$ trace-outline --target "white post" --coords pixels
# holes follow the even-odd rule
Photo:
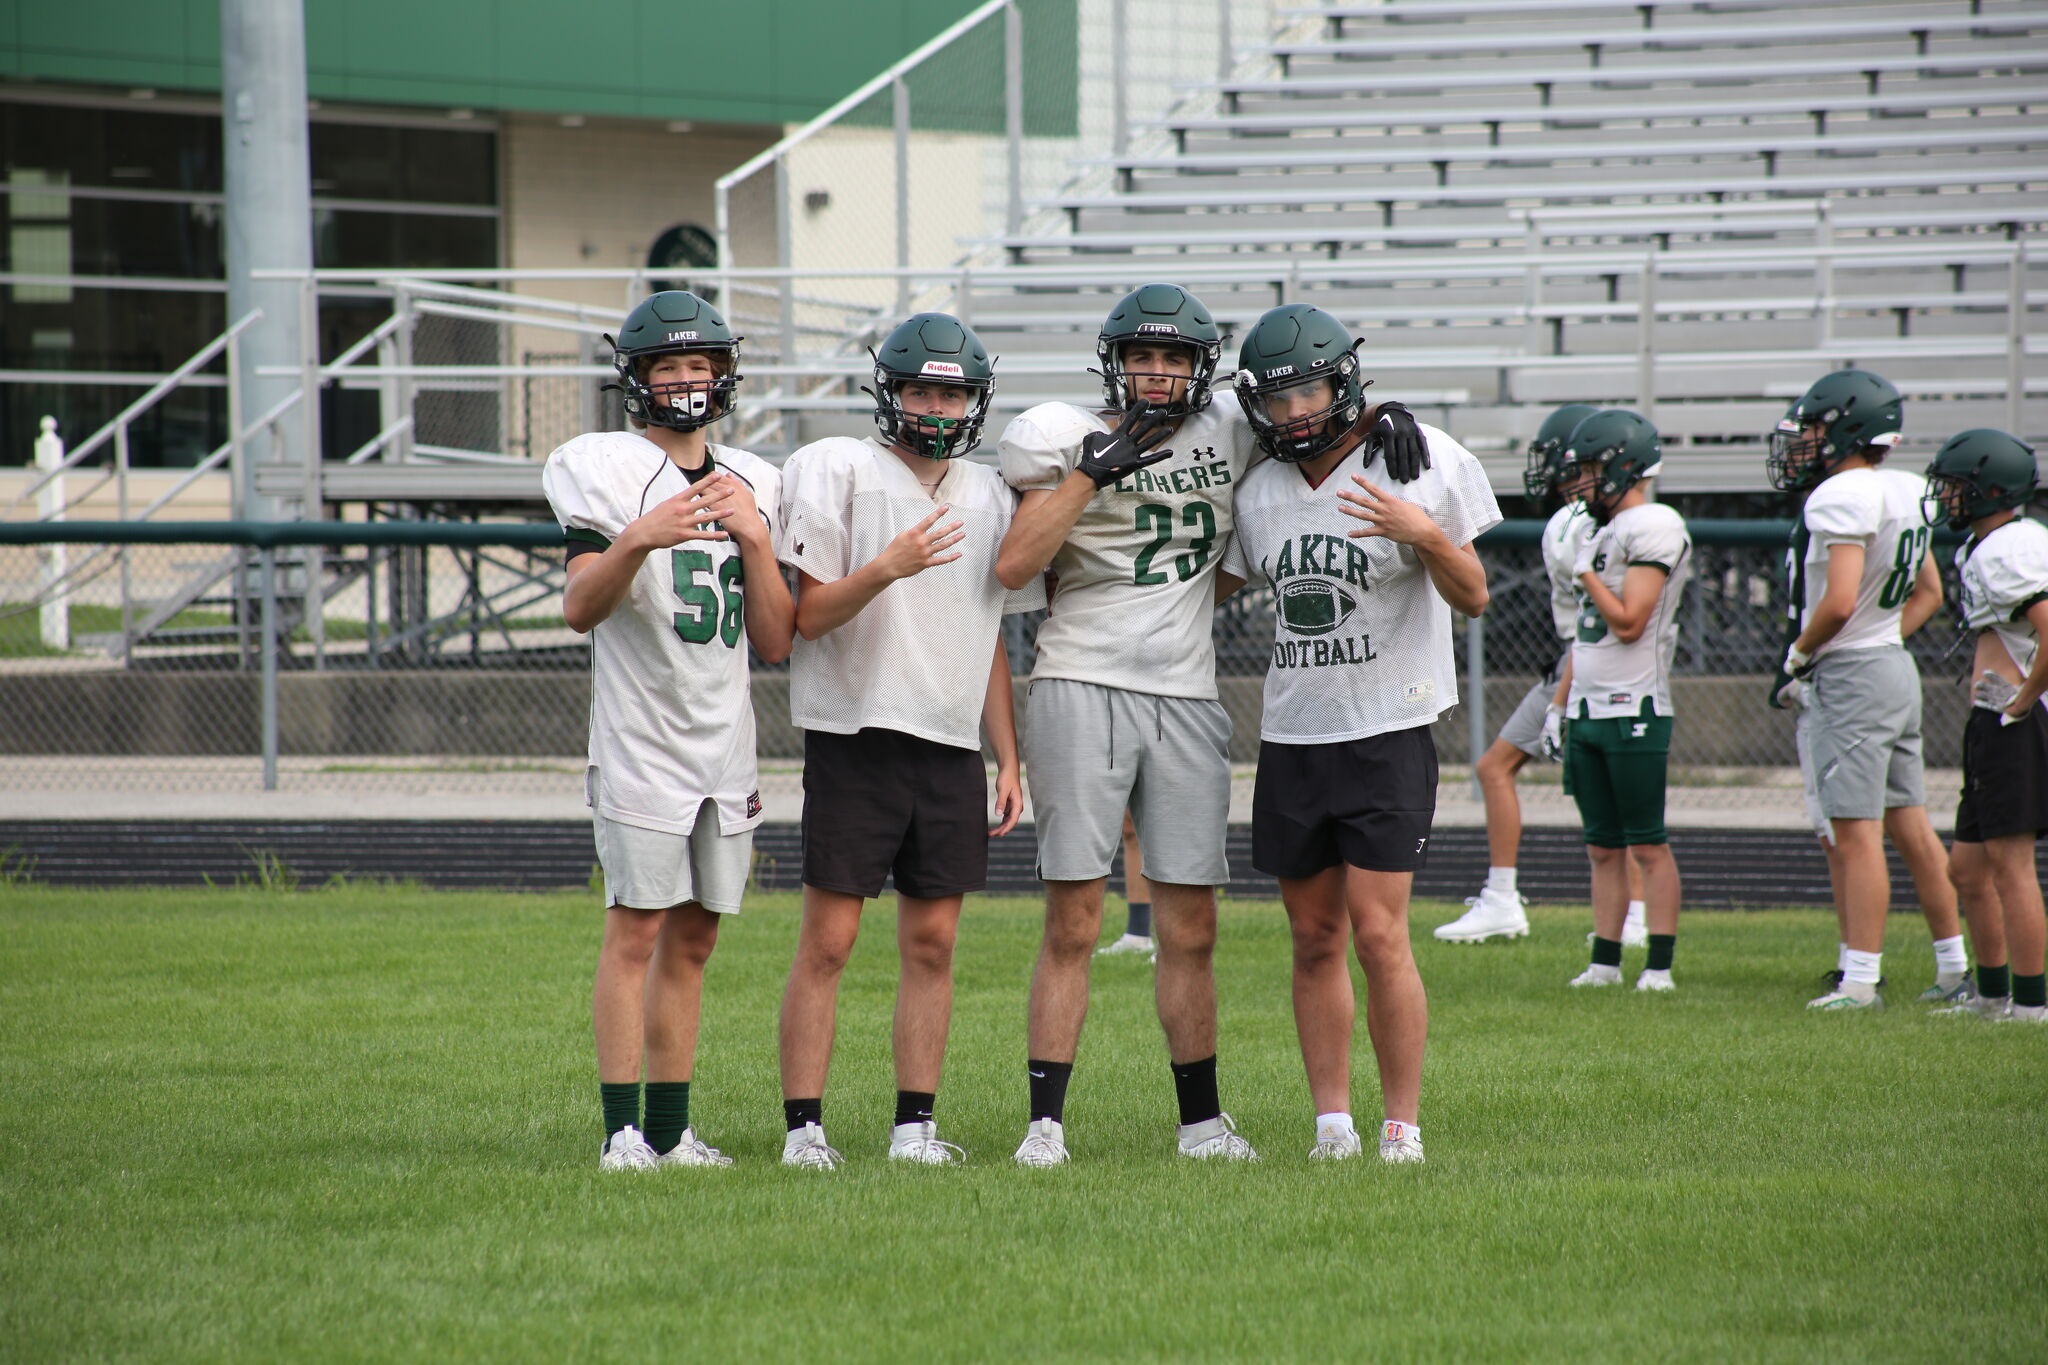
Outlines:
[[[2026,343],[2025,328],[2027,297],[2028,243],[2024,237],[2014,241],[2008,284],[2006,407],[2007,431],[2016,434],[2021,432],[2024,407]]]
[[[42,586],[40,613],[40,638],[45,649],[69,650],[68,594],[58,587],[68,568],[67,546],[61,542],[44,545],[41,552]],[[34,444],[34,463],[37,469],[47,472],[59,468],[65,457],[65,445],[57,432],[56,418],[46,415],[40,419],[40,433]],[[64,477],[57,473],[38,492],[38,519],[44,521],[62,521],[66,519]]]
[[[1658,268],[1656,248],[1652,246],[1646,250],[1641,270],[1638,301],[1638,370],[1636,383],[1638,413],[1654,426],[1656,421],[1655,408],[1655,302]]]

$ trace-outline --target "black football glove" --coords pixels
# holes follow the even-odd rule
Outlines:
[[[1399,483],[1413,482],[1431,463],[1426,440],[1412,414],[1400,402],[1388,401],[1378,405],[1368,439],[1371,451],[1384,459],[1387,473]]]
[[[1114,432],[1092,433],[1084,438],[1078,468],[1100,488],[1114,483],[1128,473],[1170,458],[1173,452],[1168,448],[1148,454],[1165,440],[1174,419],[1162,410],[1152,408],[1144,399],[1137,399]]]

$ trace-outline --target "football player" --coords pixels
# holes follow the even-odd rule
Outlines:
[[[1583,497],[1597,531],[1577,551],[1578,621],[1569,659],[1553,699],[1566,707],[1565,774],[1580,812],[1592,872],[1594,927],[1590,966],[1569,984],[1593,988],[1620,983],[1627,890],[1626,864],[1632,857],[1643,870],[1649,958],[1635,985],[1640,992],[1674,990],[1671,973],[1681,889],[1664,822],[1667,768],[1673,713],[1670,679],[1683,589],[1691,574],[1692,544],[1684,520],[1673,508],[1650,501],[1648,483],[1661,469],[1662,445],[1652,424],[1634,412],[1609,408],[1582,419],[1568,439],[1563,462],[1586,472]]]
[[[1355,339],[1323,310],[1299,304],[1270,309],[1245,336],[1240,351],[1236,392],[1269,460],[1250,470],[1237,494],[1235,535],[1218,575],[1222,593],[1256,577],[1275,589],[1275,642],[1266,677],[1253,815],[1253,864],[1278,879],[1293,941],[1293,1008],[1316,1115],[1312,1160],[1348,1159],[1362,1153],[1350,1106],[1350,1053],[1356,1010],[1347,957],[1354,951],[1366,977],[1368,1029],[1377,1055],[1384,1106],[1378,1151],[1386,1162],[1422,1162],[1419,1098],[1428,1006],[1410,945],[1407,917],[1414,872],[1423,862],[1435,812],[1438,766],[1430,725],[1458,702],[1451,614],[1480,615],[1488,601],[1487,577],[1471,542],[1502,519],[1480,462],[1443,431],[1423,425],[1430,467],[1403,486],[1388,478],[1370,441]]]
[[[2005,432],[1973,428],[1943,444],[1927,473],[1924,516],[1970,534],[1955,556],[1961,572],[1960,613],[1966,628],[1975,631],[1973,703],[1964,735],[1964,782],[1949,870],[1966,906],[1978,962],[1976,996],[1943,1010],[2039,1023],[2048,1017],[2048,930],[2036,867],[2036,842],[2048,828],[2048,718],[2041,699],[2048,693],[2048,651],[2039,646],[2048,633],[2048,527],[2023,515],[2036,490],[2038,473],[2033,450]]]
[[[855,941],[863,905],[894,876],[900,972],[893,1041],[897,1090],[889,1159],[950,1165],[961,1149],[937,1139],[934,1110],[951,1013],[951,962],[963,894],[986,885],[987,840],[1014,827],[1023,801],[1002,615],[1043,605],[1036,582],[1009,593],[995,579],[994,564],[1015,500],[994,470],[964,458],[980,439],[993,388],[992,360],[972,330],[949,315],[925,312],[905,320],[882,341],[874,362],[875,436],[826,438],[798,449],[785,464],[780,557],[798,576],[790,714],[804,732],[803,917],[779,1023],[788,1166],[830,1170],[841,1164],[822,1127],[822,1100],[834,1037],[838,981]],[[996,756],[996,827],[990,830],[983,734]]]
[[[1597,529],[1583,502],[1583,478],[1567,491],[1563,482],[1572,469],[1561,462],[1568,438],[1579,421],[1598,410],[1586,404],[1566,404],[1545,419],[1529,447],[1523,483],[1532,501],[1560,501],[1543,528],[1539,545],[1551,588],[1551,613],[1563,649],[1545,677],[1535,681],[1474,767],[1484,803],[1490,862],[1488,878],[1464,915],[1433,930],[1436,939],[1465,944],[1528,935],[1526,904],[1516,885],[1522,822],[1515,778],[1531,760],[1562,758],[1564,708],[1553,699],[1577,624],[1577,587],[1573,572],[1579,548]],[[1625,947],[1647,944],[1639,867],[1629,861],[1630,897],[1622,933]]]
[[[565,621],[592,638],[592,698],[586,787],[608,907],[592,999],[604,1128],[603,1169],[729,1165],[729,1159],[696,1137],[688,1110],[704,965],[715,945],[721,916],[738,913],[750,872],[752,831],[761,819],[747,646],[769,663],[788,657],[794,608],[774,558],[771,525],[781,513],[776,469],[746,451],[709,443],[705,429],[730,413],[739,379],[739,339],[712,305],[686,291],[664,291],[632,308],[616,340],[614,363],[633,431],[580,435],[550,453],[542,484],[566,541]]]
[[[1230,719],[1217,699],[1212,632],[1216,561],[1232,532],[1235,488],[1254,457],[1254,439],[1234,396],[1213,389],[1222,336],[1208,309],[1179,286],[1152,283],[1116,303],[1097,338],[1105,401],[1100,413],[1063,403],[1040,404],[1014,418],[999,443],[1002,472],[1023,497],[996,569],[1005,584],[1019,589],[1052,568],[1056,587],[1037,644],[1024,739],[1039,840],[1039,875],[1048,883],[1046,927],[1030,993],[1028,1057],[1031,1123],[1014,1158],[1028,1167],[1065,1163],[1064,1104],[1088,1000],[1088,973],[1122,814],[1129,808],[1142,846],[1153,897],[1157,1000],[1180,1110],[1179,1152],[1193,1158],[1252,1159],[1256,1154],[1221,1109],[1216,1080],[1216,1014],[1212,963],[1216,885],[1226,881]],[[1420,458],[1406,411],[1388,403],[1377,413],[1373,436],[1405,461]]]
[[[1805,495],[1788,556],[1792,637],[1770,700],[1799,710],[1796,733],[1809,815],[1826,854],[1840,933],[1837,966],[1828,990],[1808,1004],[1825,1010],[1880,1008],[1879,971],[1891,886],[1882,842],[1888,833],[1913,875],[1934,943],[1936,982],[1922,998],[1953,1003],[1972,989],[1942,846],[1926,814],[1922,758],[1922,695],[1918,668],[1902,644],[1940,605],[1942,588],[1918,505],[1924,481],[1880,465],[1901,434],[1903,401],[1894,385],[1867,370],[1842,369],[1820,378],[1791,407],[1775,429],[1766,469],[1775,488]]]

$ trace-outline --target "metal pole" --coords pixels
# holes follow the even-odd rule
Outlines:
[[[131,563],[131,547],[123,544],[118,552],[120,566],[119,581],[122,639],[121,655],[125,665],[131,661],[133,645],[133,613]],[[127,474],[129,462],[128,425],[124,421],[115,431],[115,457],[117,473],[117,504],[119,521],[127,522],[130,518]]]
[[[1471,781],[1474,798],[1484,799],[1475,766],[1487,747],[1485,617],[1472,617],[1466,621],[1467,691],[1466,706],[1468,726],[1468,760],[1473,769]]]
[[[792,268],[793,234],[790,178],[786,157],[777,157],[775,164],[776,265],[785,270]],[[780,281],[780,323],[782,334],[781,354],[785,364],[793,365],[797,363],[794,309],[793,279],[786,274]]]
[[[1219,81],[1227,81],[1232,73],[1233,65],[1232,40],[1232,9],[1234,0],[1217,0],[1218,27],[1217,32],[1217,77]]]
[[[1639,414],[1655,426],[1655,369],[1654,346],[1655,333],[1656,251],[1653,247],[1646,251],[1640,278],[1638,301],[1638,349],[1637,402]]]
[[[2028,247],[2025,237],[2014,241],[2009,281],[2007,331],[2007,403],[2006,430],[2018,436],[2022,431],[2025,384],[2025,323],[2027,298],[2026,285]]]
[[[910,264],[910,212],[909,167],[910,105],[907,82],[900,72],[892,83],[894,125],[896,264],[898,271],[907,271]],[[896,313],[899,318],[910,312],[910,282],[907,274],[899,274],[896,283]]]
[[[44,647],[56,650],[69,649],[68,593],[59,587],[68,569],[68,546],[60,542],[41,546],[42,586],[39,614],[40,638]],[[34,464],[46,473],[61,467],[66,452],[53,415],[40,418],[39,434],[34,444]],[[64,521],[67,515],[63,474],[53,474],[38,492],[37,517],[43,521]]]
[[[278,722],[278,680],[276,615],[275,552],[269,545],[259,548],[259,572],[261,591],[261,675],[260,684],[261,742],[264,791],[275,791],[277,786]]]
[[[256,269],[309,271],[313,267],[303,5],[266,0],[220,0],[225,236],[230,321],[260,308],[264,318],[250,329],[240,353],[243,404],[251,411],[266,411],[290,392],[291,379],[257,374],[260,367],[296,367],[300,358],[300,291],[292,280],[254,280]],[[308,405],[286,416],[283,442],[273,440],[263,459],[280,461],[316,416]],[[268,520],[279,514],[271,499],[252,499],[237,515]]]
[[[1007,194],[1005,224],[1005,235],[1016,236],[1021,233],[1023,214],[1022,161],[1024,133],[1022,23],[1019,5],[1012,0],[1005,11],[1005,93],[1007,160]]]
[[[1111,70],[1109,83],[1112,96],[1111,154],[1119,158],[1126,153],[1128,141],[1128,118],[1126,84],[1128,63],[1126,0],[1111,0]]]
[[[1819,250],[1816,261],[1817,287],[1816,309],[1817,315],[1817,348],[1825,352],[1832,346],[1834,294],[1833,226],[1829,203],[1824,200],[1817,205],[1816,237]]]
[[[415,417],[416,382],[410,371],[414,363],[414,335],[417,319],[413,309],[413,297],[409,290],[399,286],[394,292],[394,311],[403,319],[394,330],[391,337],[397,364],[406,370],[395,383],[396,419]],[[417,423],[413,422],[400,427],[394,439],[379,456],[381,460],[390,461],[394,450],[400,463],[411,463]]]

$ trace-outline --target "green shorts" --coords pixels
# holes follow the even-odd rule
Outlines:
[[[1665,825],[1666,779],[1673,718],[1653,714],[1647,698],[1638,717],[1570,718],[1566,728],[1565,778],[1580,811],[1586,844],[1608,848],[1665,844],[1668,838]]]

